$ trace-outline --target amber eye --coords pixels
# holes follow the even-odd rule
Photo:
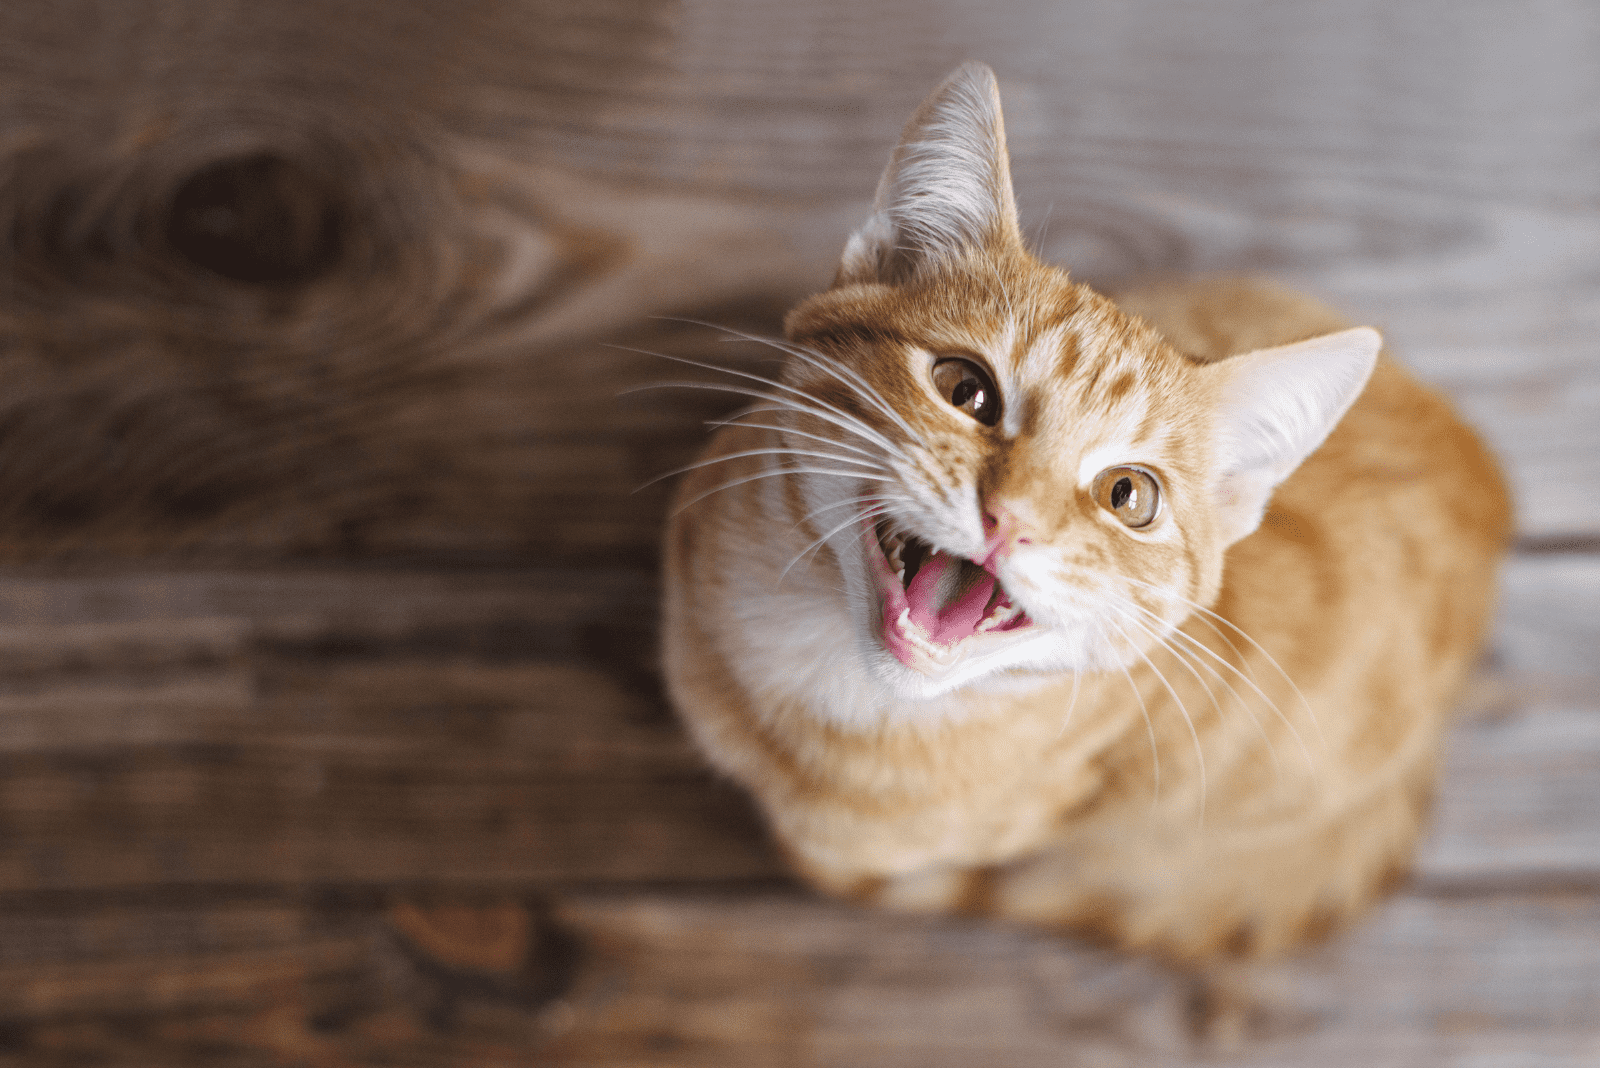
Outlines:
[[[1142,468],[1133,466],[1116,466],[1101,472],[1093,483],[1093,495],[1097,503],[1115,516],[1128,527],[1137,529],[1147,526],[1157,517],[1160,509],[1160,486],[1154,475]]]
[[[985,426],[995,426],[1000,416],[1000,396],[987,372],[968,360],[956,358],[941,359],[933,366],[931,374],[934,387],[948,403],[966,413]]]

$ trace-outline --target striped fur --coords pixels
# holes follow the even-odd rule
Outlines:
[[[851,240],[834,287],[791,312],[782,379],[750,386],[757,401],[722,429],[681,485],[666,545],[664,660],[671,695],[710,761],[754,793],[797,870],[825,891],[896,908],[990,913],[1074,929],[1181,957],[1274,953],[1334,928],[1403,872],[1426,810],[1446,708],[1479,649],[1510,508],[1494,462],[1444,402],[1377,353],[1377,339],[1294,293],[1238,281],[1192,283],[1128,293],[1116,304],[1030,257],[1017,233],[996,90],[987,68],[969,64],[938,89],[914,116],[881,184],[872,219]],[[882,561],[907,534],[969,582],[990,573],[1027,623],[922,646],[890,643]],[[1125,527],[1095,494],[1100,472],[1132,463],[1158,478],[1163,507],[1147,528]],[[1002,405],[992,427],[969,416],[935,388],[932,367],[956,357],[989,373]]]

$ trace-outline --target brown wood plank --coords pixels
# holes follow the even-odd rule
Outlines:
[[[0,812],[0,889],[151,886],[167,882],[223,885],[762,878],[781,873],[744,798],[706,773],[664,706],[653,675],[653,585],[647,573],[464,572],[453,574],[348,570],[11,578],[0,584]],[[1474,687],[1451,745],[1435,831],[1418,868],[1424,880],[1600,880],[1600,683],[1590,674],[1600,570],[1591,556],[1530,556],[1509,565],[1493,669]]]
[[[1,978],[7,1009],[0,1064],[72,1064],[118,1053],[160,1063],[258,1063],[291,1056],[322,1064],[684,1065],[1017,1066],[1072,1064],[1183,1066],[1210,1063],[1286,1068],[1368,1064],[1431,1066],[1508,1063],[1581,1068],[1600,1047],[1600,968],[1592,936],[1600,911],[1593,895],[1545,894],[1399,898],[1362,929],[1317,952],[1278,964],[1189,975],[1036,931],[983,922],[902,918],[810,900],[791,892],[736,895],[637,891],[565,894],[551,908],[509,896],[431,900],[431,914],[374,899],[319,904],[244,900],[118,908],[97,923],[72,922],[79,911],[11,911],[13,934]],[[15,939],[27,923],[71,937]],[[442,936],[452,952],[419,957],[419,946],[437,948]]]

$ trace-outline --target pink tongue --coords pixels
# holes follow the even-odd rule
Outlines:
[[[996,585],[995,576],[987,573],[952,602],[941,609],[939,605],[939,588],[955,578],[950,572],[961,567],[961,560],[936,550],[924,562],[905,591],[911,618],[938,644],[950,644],[972,634],[976,626],[984,617]]]

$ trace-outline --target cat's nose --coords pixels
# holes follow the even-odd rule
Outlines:
[[[985,555],[980,565],[989,570],[996,559],[1010,554],[1016,546],[1033,544],[1032,525],[1013,505],[1001,500],[992,500],[983,508],[982,517],[985,541],[984,549]]]

